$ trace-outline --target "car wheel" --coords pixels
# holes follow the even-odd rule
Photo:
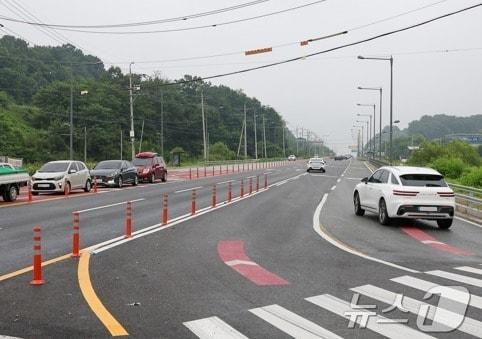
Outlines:
[[[123,186],[123,181],[122,176],[119,176],[118,180],[117,185],[118,188],[122,188]]]
[[[453,219],[440,219],[436,221],[438,222],[437,223],[438,227],[442,229],[446,229],[450,228],[453,222]]]
[[[91,181],[88,179],[86,182],[84,189],[85,192],[90,192],[91,190]],[[70,187],[70,184],[69,185]]]
[[[66,182],[65,185],[64,189],[64,193],[65,195],[69,195],[71,192],[71,186],[70,182]]]
[[[5,201],[10,202],[15,201],[17,197],[17,190],[15,186],[10,186],[8,190],[5,192],[3,197]]]
[[[138,179],[137,174],[134,178],[132,185],[135,186],[139,185],[138,184]]]
[[[310,169],[307,169],[307,172],[310,173]]]
[[[361,206],[359,194],[357,191],[354,196],[354,207],[355,215],[359,216],[363,216],[365,214],[365,210],[361,208]]]
[[[165,172],[161,179],[162,182],[166,182],[167,180],[167,172]]]
[[[152,173],[149,180],[150,183],[154,183],[155,181],[155,175],[156,174]]]
[[[322,169],[321,172],[324,173],[327,171],[324,169]]]
[[[382,198],[379,203],[379,211],[378,215],[380,224],[385,225],[389,225],[390,221],[390,219],[388,215],[386,204],[384,199]]]

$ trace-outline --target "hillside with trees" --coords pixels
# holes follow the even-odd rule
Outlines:
[[[92,161],[120,157],[121,141],[123,146],[122,158],[130,158],[131,150],[129,137],[130,123],[129,90],[129,76],[116,67],[106,69],[98,58],[88,55],[70,45],[59,47],[29,47],[25,41],[8,36],[0,38],[0,149],[2,154],[22,158],[28,163],[69,158],[69,131],[70,93],[73,92],[74,140],[75,159],[83,159],[86,138],[87,160]],[[202,158],[203,148],[201,92],[204,98],[204,106],[210,150],[214,152],[210,160],[219,160],[224,157],[236,158],[243,126],[245,104],[247,109],[248,157],[254,157],[254,115],[256,114],[258,149],[258,156],[263,158],[263,118],[266,137],[267,157],[283,157],[283,131],[287,155],[296,151],[296,140],[277,111],[254,98],[250,98],[241,91],[224,86],[216,86],[188,75],[178,80],[164,79],[157,75],[132,74],[132,81],[136,90],[134,96],[134,120],[136,136],[136,153],[139,149],[156,151],[168,158],[171,150],[175,148],[185,151],[185,157],[193,160]],[[240,158],[244,153],[245,148],[241,147]],[[140,142],[142,136],[142,149]]]

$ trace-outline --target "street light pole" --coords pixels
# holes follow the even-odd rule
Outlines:
[[[247,125],[246,108],[246,102],[244,105],[244,119],[245,127],[244,144],[244,158],[246,161],[247,157]]]
[[[283,156],[286,157],[285,139],[285,125],[283,121],[282,127],[283,131],[282,129],[282,134],[283,150]]]
[[[255,158],[257,161],[258,157],[257,140],[257,120],[256,111],[255,109],[253,114],[254,124],[254,132],[255,150]]]
[[[370,149],[374,157],[375,151],[375,137],[376,133],[375,131],[376,121],[376,117],[375,113],[376,109],[376,105],[374,104],[359,104],[358,102],[357,106],[372,107],[373,107],[373,135],[371,139],[366,141],[369,142]],[[370,118],[370,136],[372,133],[372,116],[369,114],[365,115],[357,114],[360,116],[369,116]]]
[[[131,126],[130,130],[131,148],[131,160],[134,160],[135,156],[135,144],[134,123],[133,102],[133,97],[132,76],[132,65],[135,63],[130,61],[129,66],[129,92],[130,112],[130,118]]]
[[[361,128],[361,141],[360,148],[362,157],[364,154],[364,148],[363,150],[364,142],[363,138],[364,132],[364,126],[362,125],[353,125],[353,127],[357,128]],[[358,130],[359,131],[360,133],[360,130]]]
[[[393,139],[393,63],[394,61],[393,56],[388,57],[390,58],[384,57],[370,57],[358,56],[358,59],[367,60],[374,60],[389,61],[390,63],[390,131],[389,129],[390,136],[389,159],[389,163],[391,166],[393,159],[392,147]]]
[[[266,139],[265,121],[265,116],[263,114],[263,136],[264,142],[263,140],[264,150],[264,158],[267,158],[267,154]]]
[[[70,148],[70,160],[73,160],[73,80],[71,77],[70,92],[70,140],[69,144]]]

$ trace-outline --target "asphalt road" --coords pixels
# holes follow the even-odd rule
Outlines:
[[[90,280],[96,295],[120,326],[106,325],[98,307],[93,306],[78,287],[85,282],[76,259],[66,259],[44,268],[45,286],[29,286],[31,272],[0,281],[0,334],[23,337],[109,337],[119,326],[132,337],[185,338],[205,337],[232,338],[321,338],[433,337],[447,338],[482,337],[482,314],[481,227],[457,220],[449,231],[438,230],[432,222],[398,222],[391,226],[380,226],[374,216],[355,217],[351,199],[354,185],[370,173],[364,163],[353,161],[328,162],[327,174],[305,173],[302,162],[274,170],[269,175],[269,188],[249,197],[168,226],[140,234],[138,238],[98,249],[90,257]],[[200,208],[209,206],[213,182],[233,180],[233,191],[239,193],[239,180],[244,174],[131,189],[98,195],[0,210],[1,220],[0,272],[6,273],[25,266],[31,259],[31,226],[36,223],[43,224],[45,257],[52,258],[70,251],[71,212],[136,199],[145,199],[134,204],[134,229],[141,229],[159,223],[161,194],[169,191],[172,218],[190,212],[190,188],[198,186]],[[439,297],[424,299],[425,289],[434,284],[465,287],[472,295],[464,323],[456,330],[449,332],[424,332],[416,323],[421,301],[433,305],[442,305]],[[120,205],[81,213],[82,248],[123,234],[124,205]],[[359,323],[350,329],[347,311],[359,311],[350,305],[355,291],[361,294],[358,305],[375,305],[368,311],[375,312],[364,329]],[[402,292],[404,296],[403,305],[408,311],[384,312]],[[227,199],[226,182],[218,185],[218,201]],[[400,323],[379,323],[382,317],[409,321]]]

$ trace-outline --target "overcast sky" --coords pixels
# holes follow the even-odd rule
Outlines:
[[[389,62],[357,60],[356,55],[394,55],[394,120],[399,118],[401,128],[424,115],[443,113],[460,116],[482,114],[482,7],[442,20],[421,27],[350,48],[263,70],[212,80],[213,84],[222,84],[244,91],[248,96],[255,97],[264,104],[274,107],[286,120],[290,129],[295,132],[297,127],[308,128],[320,136],[327,135],[327,143],[339,152],[345,152],[348,145],[353,143],[351,131],[357,113],[371,113],[370,108],[357,107],[356,103],[378,103],[378,92],[356,90],[357,86],[384,87],[383,120],[387,124],[389,115]],[[126,71],[130,61],[134,61],[133,72],[152,74],[159,70],[164,78],[176,79],[186,74],[207,76],[251,67],[307,54],[355,41],[426,20],[480,2],[472,0],[327,0],[308,7],[261,19],[222,26],[178,32],[130,35],[103,35],[61,31],[61,34],[86,52],[100,57],[108,65],[117,65]],[[19,4],[44,22],[73,25],[115,24],[178,17],[233,6],[250,0],[212,0],[208,1],[182,0],[173,1],[91,0],[76,1],[54,0],[0,0],[0,14],[9,17],[17,16]],[[170,29],[208,25],[265,14],[316,1],[270,0],[250,7],[213,16],[166,24],[121,29],[125,31]],[[34,27],[0,20],[4,26],[37,45],[57,45],[60,43]],[[312,43],[304,47],[295,44],[273,48],[273,52],[261,55],[244,56],[243,50],[283,45],[340,32],[348,29],[349,34]],[[222,57],[172,62],[165,60],[227,53],[234,54]],[[431,4],[435,5],[394,19],[363,27],[368,24]],[[434,50],[473,49],[469,51],[433,53]]]

